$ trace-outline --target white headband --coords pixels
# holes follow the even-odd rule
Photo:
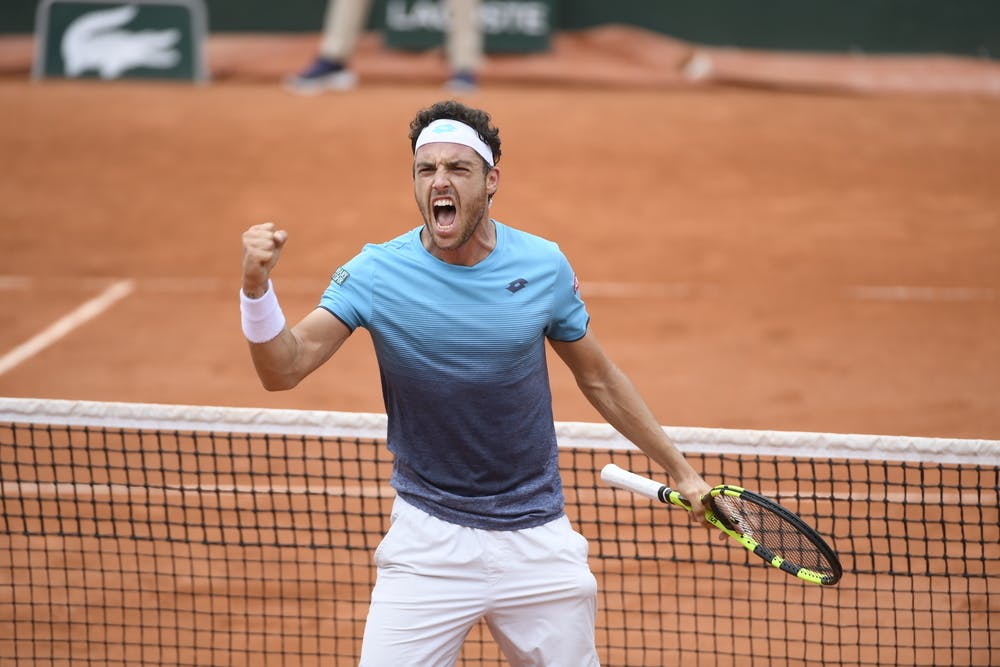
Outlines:
[[[488,145],[483,141],[472,127],[459,121],[447,119],[437,119],[424,128],[419,135],[414,148],[414,152],[424,145],[431,143],[452,143],[464,145],[473,149],[493,168],[494,162],[492,151]]]

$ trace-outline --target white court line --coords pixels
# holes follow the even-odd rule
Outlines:
[[[832,296],[838,294],[860,301],[906,302],[979,302],[1000,300],[1000,290],[990,287],[887,285],[820,286],[819,292]],[[719,297],[734,288],[712,283],[587,281],[581,282],[581,294],[585,297],[616,299],[688,299],[700,297]],[[151,276],[134,280],[143,291],[157,294],[214,292],[222,290],[237,290],[231,280],[218,277],[202,276]],[[325,285],[323,278],[284,277],[276,287],[279,293],[320,295]],[[0,291],[24,291],[38,287],[39,279],[27,276],[0,275]],[[44,281],[70,285],[74,288],[92,289],[95,282],[103,279],[85,279],[62,276],[47,276]]]
[[[131,293],[135,286],[133,280],[120,280],[107,287],[102,293],[81,305],[55,322],[47,328],[24,343],[18,346],[0,358],[0,376],[43,350],[85,323],[101,314],[116,302]]]
[[[210,495],[209,496],[259,494],[290,495],[318,495],[340,497],[392,498],[397,494],[392,487],[376,483],[332,486],[316,485],[249,484],[181,484],[158,486],[113,483],[43,482],[0,482],[0,497],[42,500],[53,499],[93,500],[102,499],[110,500],[118,497]],[[835,492],[827,496],[805,497],[772,489],[761,492],[764,496],[787,504],[791,510],[798,504],[818,504],[841,501],[942,506],[982,505],[987,508],[996,506],[998,495],[990,490],[948,492],[916,489],[878,494]],[[599,488],[596,495],[603,500],[617,499],[626,494],[611,488]],[[567,497],[585,495],[576,490],[567,488]],[[646,499],[637,499],[637,503],[647,503]]]
[[[687,283],[641,283],[598,281],[591,282],[581,281],[580,292],[584,299],[589,297],[602,298],[667,298],[686,299],[694,296],[718,292],[717,288],[710,285],[698,285]]]
[[[848,289],[848,293],[851,297],[861,300],[875,301],[906,302],[989,301],[995,299],[997,295],[995,290],[987,288],[950,287],[880,286],[854,286]]]
[[[765,488],[761,491],[753,490],[761,495],[785,506],[791,510],[796,511],[798,506],[817,505],[834,502],[854,502],[941,506],[979,505],[988,508],[994,507],[1000,497],[997,493],[987,489],[976,491],[944,491],[916,489],[878,494],[858,492],[834,492],[827,495],[807,496]],[[611,497],[620,497],[628,493],[621,490],[598,488],[598,496],[604,499]],[[636,504],[643,504],[650,502],[643,497],[636,495]],[[574,494],[574,489],[566,489],[567,495]],[[577,495],[582,495],[576,490]]]
[[[234,495],[257,494],[294,495],[318,495],[342,497],[357,497],[390,498],[395,496],[395,490],[388,485],[366,484],[339,486],[276,485],[270,484],[241,485],[192,484],[157,486],[147,486],[131,484],[81,483],[64,483],[2,482],[0,486],[0,497],[10,498],[53,499],[69,498],[77,500],[113,499],[117,497],[155,496],[166,495]]]
[[[0,275],[0,290],[25,290],[32,286],[33,282],[31,278],[23,276],[4,276]]]

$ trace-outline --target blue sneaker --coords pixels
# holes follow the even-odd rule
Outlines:
[[[343,91],[353,89],[357,84],[357,77],[355,73],[345,67],[342,63],[318,56],[307,68],[286,80],[286,86],[294,92],[304,94],[317,94],[327,90]]]
[[[462,93],[475,92],[478,88],[478,82],[475,73],[465,70],[461,70],[453,73],[451,77],[445,84],[445,88],[453,92]]]

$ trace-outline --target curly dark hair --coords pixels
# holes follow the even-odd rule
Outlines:
[[[455,100],[449,100],[436,103],[429,107],[419,110],[411,122],[409,136],[412,151],[415,152],[416,143],[421,131],[431,123],[440,119],[446,119],[459,121],[473,128],[479,136],[491,149],[494,159],[494,165],[498,164],[501,154],[501,143],[498,129],[492,125],[490,115],[485,111],[467,106]]]

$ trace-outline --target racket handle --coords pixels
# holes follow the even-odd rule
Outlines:
[[[601,477],[603,481],[614,487],[630,491],[648,498],[668,503],[668,496],[671,490],[663,484],[628,471],[614,464],[609,463],[601,470]]]

